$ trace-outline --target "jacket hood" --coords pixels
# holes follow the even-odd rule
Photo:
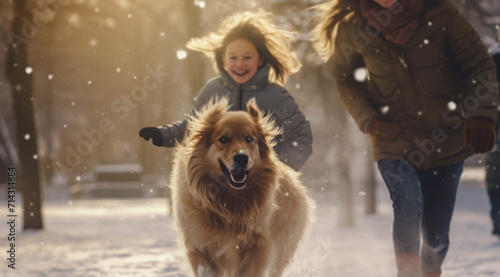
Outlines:
[[[228,72],[223,68],[219,67],[219,72],[221,77],[223,81],[224,86],[231,90],[236,90],[241,87],[244,91],[251,90],[255,91],[261,89],[265,87],[269,84],[269,72],[270,68],[268,65],[264,65],[258,69],[254,76],[242,85],[239,84],[231,78]]]

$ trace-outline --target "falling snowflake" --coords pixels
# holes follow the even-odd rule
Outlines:
[[[176,56],[178,60],[182,60],[186,59],[188,55],[187,52],[188,51],[183,50],[179,50],[176,52]]]
[[[29,140],[30,138],[30,134],[25,134],[24,137],[25,140]]]
[[[48,74],[47,78],[48,80],[52,80],[53,78],[53,74]]]
[[[391,108],[387,105],[384,105],[386,106],[382,106],[380,109],[380,112],[384,115],[388,113],[390,109]]]
[[[202,0],[194,0],[194,5],[202,9],[206,7],[206,2]]]
[[[354,71],[354,79],[359,82],[364,82],[367,78],[367,73],[366,68],[359,68]]]
[[[28,66],[28,67],[25,68],[25,70],[26,74],[30,75],[33,71],[33,68]]]

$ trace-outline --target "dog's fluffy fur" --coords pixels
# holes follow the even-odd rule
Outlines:
[[[247,104],[247,111],[229,112],[227,100],[223,99],[208,105],[190,119],[187,135],[182,144],[176,148],[173,171],[171,178],[174,216],[181,240],[186,249],[188,259],[196,276],[280,276],[292,258],[311,221],[311,215],[314,209],[314,203],[306,194],[305,189],[299,179],[299,174],[279,160],[272,149],[272,140],[279,132],[270,118],[262,115],[253,100]]]

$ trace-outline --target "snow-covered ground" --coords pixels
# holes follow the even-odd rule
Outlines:
[[[172,227],[172,217],[168,214],[166,200],[157,198],[153,199],[45,201],[44,208],[45,231],[16,231],[16,270],[7,267],[8,224],[0,223],[0,276],[46,277],[141,276],[192,276],[182,251],[176,246],[177,233]],[[317,218],[309,237],[299,250],[286,276],[311,276],[374,277],[395,276],[391,234],[392,215],[390,203],[384,187],[380,185],[378,191],[378,215],[367,216],[363,214],[362,197],[357,193],[356,223],[354,227],[339,227],[336,223],[337,210],[335,193],[311,193],[318,204]],[[484,186],[473,175],[466,173],[466,178],[460,188],[452,226],[450,250],[443,269],[443,277],[500,276],[500,240],[490,235],[491,226],[488,214],[488,203]],[[0,215],[2,222],[7,221],[7,203],[0,200]]]

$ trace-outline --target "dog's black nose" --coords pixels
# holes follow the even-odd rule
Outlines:
[[[233,157],[234,165],[235,168],[245,168],[247,165],[249,158],[247,154],[240,152]]]

